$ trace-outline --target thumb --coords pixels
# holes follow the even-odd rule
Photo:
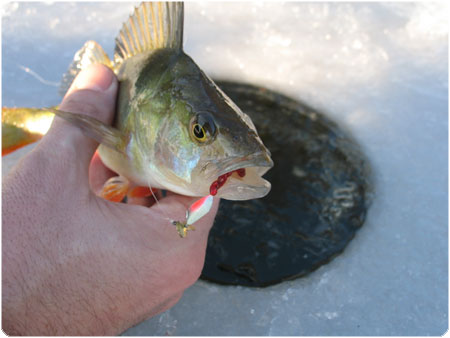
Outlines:
[[[61,110],[79,114],[84,114],[95,118],[107,124],[111,124],[114,116],[118,82],[113,72],[108,67],[98,64],[90,67],[82,71],[78,74],[64,98],[59,108]],[[76,162],[76,167],[82,169],[80,174],[86,179],[88,176],[88,170],[90,161],[98,144],[96,141],[88,137],[77,127],[56,116],[49,131],[42,141],[42,147],[46,147],[46,151],[51,151],[53,156],[58,159],[59,165],[72,165]]]

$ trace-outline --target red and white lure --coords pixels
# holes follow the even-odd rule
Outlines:
[[[195,230],[193,224],[206,215],[211,209],[213,202],[213,195],[208,195],[203,197],[195,202],[190,206],[186,212],[186,221],[184,222],[174,221],[173,223],[176,227],[180,237],[186,237],[187,231],[190,230]]]
[[[213,202],[213,196],[215,196],[220,188],[224,185],[229,177],[235,172],[241,177],[244,177],[246,173],[243,168],[225,174],[220,176],[217,180],[212,183],[210,189],[210,195],[203,197],[195,202],[190,206],[186,212],[186,222],[173,221],[172,223],[175,225],[180,236],[185,238],[188,230],[195,230],[193,224],[199,220],[207,214],[211,209]]]

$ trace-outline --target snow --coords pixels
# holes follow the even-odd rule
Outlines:
[[[444,3],[369,3],[187,2],[186,7],[185,34],[185,50],[212,77],[260,84],[306,102],[322,110],[350,131],[362,145],[372,163],[376,195],[366,223],[343,253],[330,263],[304,278],[261,289],[219,286],[201,280],[188,289],[175,307],[126,331],[127,335],[440,335],[448,328],[448,34],[448,5]],[[2,6],[2,106],[50,106],[60,102],[56,86],[76,51],[89,38],[101,43],[107,52],[112,53],[115,35],[131,11],[132,3],[9,3]],[[3,166],[8,169],[15,161],[14,154],[4,158]]]

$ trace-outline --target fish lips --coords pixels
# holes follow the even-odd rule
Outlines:
[[[229,159],[219,163],[219,170],[217,177],[235,170],[244,168],[246,169],[246,173],[244,177],[234,174],[228,178],[227,182],[217,191],[217,196],[229,200],[246,200],[264,197],[270,192],[271,187],[271,183],[261,177],[274,165],[269,152],[259,152],[242,157]]]

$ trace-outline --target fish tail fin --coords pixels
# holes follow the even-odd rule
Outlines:
[[[135,8],[134,12],[124,24],[116,40],[114,59],[115,64],[120,64],[126,59],[146,51],[164,48],[182,49],[183,38],[184,6],[182,2],[144,2]]]
[[[87,115],[73,113],[59,110],[52,107],[40,109],[38,108],[10,108],[2,107],[2,156],[12,152],[22,147],[39,140],[46,134],[52,122],[55,114],[73,125],[81,129],[87,136],[92,138],[106,146],[119,152],[125,154],[125,148],[128,141],[128,137],[117,129]]]
[[[86,42],[81,49],[77,51],[72,62],[69,67],[66,73],[64,74],[60,85],[59,92],[61,96],[64,96],[71,85],[73,81],[80,71],[87,68],[91,65],[100,63],[104,65],[113,69],[113,63],[100,45],[96,42],[91,40]]]
[[[9,154],[29,144],[39,141],[43,136],[43,135],[35,133],[30,132],[14,126],[8,125],[2,125],[2,156]]]
[[[45,109],[27,108],[12,108],[2,107],[2,156],[9,154],[27,145],[40,140],[50,127],[54,114]]]

